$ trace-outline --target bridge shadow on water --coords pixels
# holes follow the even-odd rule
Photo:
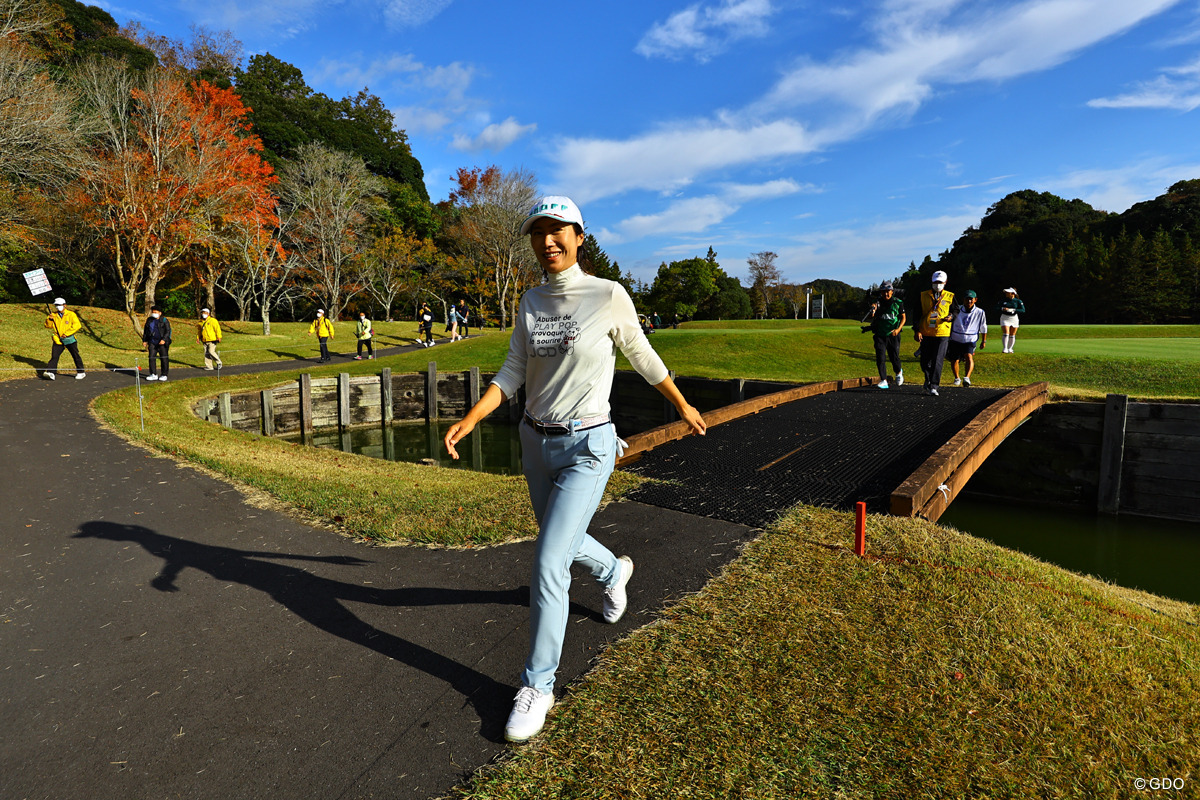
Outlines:
[[[146,527],[95,520],[82,524],[75,537],[138,543],[147,553],[163,560],[162,568],[150,585],[164,593],[179,592],[176,580],[185,570],[194,569],[224,583],[237,583],[259,590],[318,629],[352,643],[370,649],[445,682],[470,703],[481,719],[481,734],[492,741],[502,741],[503,728],[516,690],[440,653],[362,621],[343,604],[351,602],[398,608],[430,607],[456,605],[510,605],[528,607],[529,587],[495,591],[438,587],[380,588],[333,580],[278,561],[295,561],[342,566],[367,566],[373,562],[350,556],[320,556],[245,550],[200,543],[158,533]]]

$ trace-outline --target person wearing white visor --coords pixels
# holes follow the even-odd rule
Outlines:
[[[921,315],[914,327],[915,337],[920,344],[920,362],[925,375],[925,392],[937,397],[941,375],[955,311],[953,294],[945,289],[948,274],[941,270],[933,272],[930,290],[921,294]]]
[[[50,359],[42,373],[42,377],[49,380],[55,380],[58,369],[58,361],[64,349],[70,353],[76,368],[75,379],[81,379],[85,377],[84,364],[79,353],[76,335],[81,328],[81,323],[75,312],[66,308],[65,298],[59,297],[54,299],[54,311],[48,314],[44,326],[51,331],[52,341],[52,351]]]
[[[545,273],[546,282],[522,295],[506,361],[479,401],[447,433],[443,442],[451,458],[458,459],[456,445],[524,384],[527,401],[520,430],[523,468],[539,530],[530,592],[531,645],[505,734],[508,741],[523,742],[539,732],[554,701],[553,689],[567,625],[572,563],[581,565],[604,587],[602,616],[606,622],[617,623],[627,606],[626,586],[634,570],[631,558],[619,557],[586,533],[619,454],[621,443],[610,420],[609,399],[618,347],[637,371],[675,406],[682,421],[697,435],[707,431],[703,417],[684,398],[640,328],[632,300],[622,285],[584,273],[576,259],[585,239],[582,215],[573,201],[562,195],[539,198],[521,227]]]
[[[1019,315],[1025,312],[1025,308],[1023,302],[1018,296],[1015,288],[1010,287],[1003,290],[1004,296],[998,306],[1003,342],[1003,353],[1013,353],[1015,349],[1015,341],[1019,324]]]

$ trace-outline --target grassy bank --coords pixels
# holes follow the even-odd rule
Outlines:
[[[666,611],[660,620],[607,650],[602,662],[555,711],[544,735],[454,794],[479,800],[537,798],[800,798],[1121,797],[1135,795],[1134,779],[1156,776],[1184,777],[1194,792],[1200,763],[1199,607],[1105,586],[923,521],[872,516],[868,532],[870,560],[852,556],[852,515],[804,508],[791,512],[701,593]]]

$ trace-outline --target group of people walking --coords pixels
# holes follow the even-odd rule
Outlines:
[[[946,288],[948,277],[946,272],[938,270],[931,277],[931,288],[920,295],[920,316],[913,328],[918,347],[917,355],[924,375],[924,391],[938,397],[944,363],[949,359],[954,377],[953,386],[971,387],[975,351],[985,349],[988,331],[985,312],[979,307],[977,293],[968,289],[962,303],[956,303],[954,294]],[[879,286],[879,295],[868,311],[869,324],[862,331],[872,331],[880,389],[890,388],[888,366],[892,367],[896,386],[904,385],[904,377],[900,356],[900,335],[907,321],[903,300],[896,296],[892,282],[886,281]],[[997,308],[1004,337],[1004,353],[1014,353],[1019,319],[1025,308],[1014,287],[1008,287]],[[960,376],[960,362],[966,366]]]

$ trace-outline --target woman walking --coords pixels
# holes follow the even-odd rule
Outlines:
[[[1025,312],[1024,304],[1017,295],[1015,288],[1010,287],[1004,290],[1005,298],[999,302],[998,310],[1002,332],[1003,346],[1002,353],[1013,353],[1015,349],[1015,341],[1019,324],[1019,315]]]
[[[616,348],[620,349],[637,371],[673,404],[694,433],[705,434],[706,426],[700,414],[685,400],[640,329],[632,301],[621,285],[583,273],[576,259],[584,240],[582,214],[570,198],[552,195],[538,200],[519,232],[530,237],[531,246],[547,277],[546,283],[527,292],[521,299],[506,361],[478,403],[444,437],[448,453],[457,460],[455,445],[524,384],[526,389],[526,405],[521,433],[523,468],[539,528],[531,586],[531,644],[519,690],[506,726],[506,739],[518,743],[538,734],[554,701],[553,688],[566,630],[572,562],[587,568],[604,588],[603,619],[612,624],[621,618],[627,603],[626,586],[635,568],[629,556],[618,557],[586,533],[617,459],[619,440],[609,416],[609,396],[614,375]]]

